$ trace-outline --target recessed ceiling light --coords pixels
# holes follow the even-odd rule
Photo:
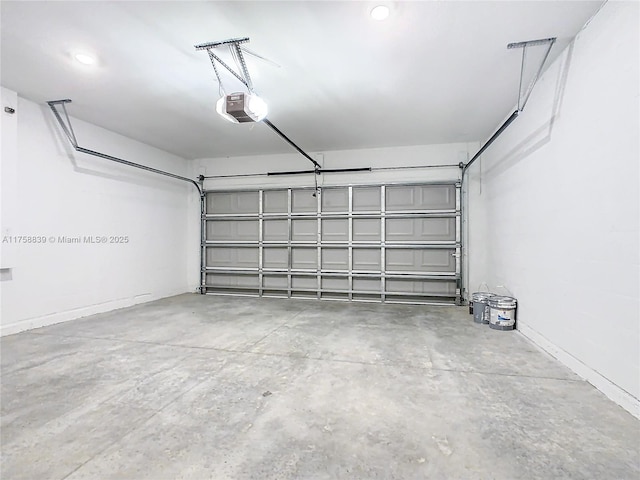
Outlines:
[[[389,8],[385,5],[378,5],[371,10],[370,14],[372,18],[379,21],[388,18],[390,12]]]
[[[84,53],[77,53],[74,55],[74,59],[80,63],[84,64],[85,65],[93,65],[96,61],[94,57],[88,54]]]

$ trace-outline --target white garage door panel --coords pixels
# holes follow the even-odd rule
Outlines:
[[[207,223],[206,236],[207,240],[214,241],[231,243],[241,241],[258,241],[259,237],[259,222],[256,220],[215,220]]]
[[[280,220],[271,219],[263,221],[263,237],[264,241],[275,241],[284,242],[288,241],[289,237],[289,232],[288,219]]]
[[[307,189],[301,189],[299,190],[292,190],[292,194],[291,211],[294,213],[312,213],[317,212],[317,197],[313,197],[313,190]]]
[[[245,268],[258,268],[259,253],[258,248],[248,247],[223,247],[217,248],[209,247],[207,251],[206,259],[209,266],[214,267]]]
[[[391,278],[386,280],[386,293],[418,293],[434,295],[443,295],[441,294],[455,295],[456,285],[455,281],[446,282],[430,280],[413,280],[395,279]]]
[[[264,213],[279,213],[286,214],[288,211],[288,190],[273,190],[271,191],[264,191]]]
[[[255,191],[250,191],[246,192],[215,192],[207,195],[206,208],[207,213],[216,214],[257,214],[259,209],[259,192]]]
[[[456,270],[456,264],[455,249],[415,249],[401,248],[395,249],[391,248],[386,250],[386,271],[391,272],[397,272],[448,273],[455,274]]]
[[[321,219],[321,237],[323,242],[344,242],[349,240],[349,219]]]
[[[427,218],[387,218],[386,221],[387,242],[394,242],[417,241],[436,242],[455,242],[456,238],[456,219],[452,217],[446,218],[437,218],[429,217]]]
[[[460,301],[460,186],[451,184],[336,186],[323,188],[314,196],[314,188],[302,188],[244,191],[208,191],[206,201],[205,265],[203,271],[203,291],[210,293],[239,293],[259,295],[386,302],[435,303],[452,303]]]
[[[342,270],[347,271],[349,268],[349,257],[347,248],[323,248],[321,254],[321,258],[322,270]]]
[[[321,280],[321,286],[323,290],[337,291],[341,291],[348,292],[349,288],[349,279],[346,277],[323,277]]]
[[[263,249],[263,267],[266,268],[284,270],[288,269],[288,265],[289,253],[288,248],[281,248],[269,247]]]
[[[268,289],[277,290],[282,290],[286,291],[288,287],[288,277],[285,275],[263,275],[263,284],[264,288]]]
[[[349,202],[348,189],[342,188],[327,188],[322,190],[322,212],[347,212],[349,207]]]
[[[317,290],[317,281],[316,277],[310,276],[305,276],[293,275],[292,278],[292,288],[299,290]]]
[[[455,210],[456,206],[456,195],[455,186],[416,186],[387,186],[386,207],[387,212],[395,211],[436,210]]]
[[[381,240],[381,223],[380,219],[374,218],[353,218],[353,242],[374,242],[379,243]]]
[[[381,271],[381,252],[379,248],[353,248],[352,252],[353,258],[353,270],[358,271]]]
[[[292,223],[291,236],[292,241],[300,241],[317,242],[317,237],[318,223],[316,219],[294,219],[290,222]]]
[[[256,275],[208,274],[207,275],[207,281],[208,285],[224,288],[245,287],[251,288],[257,290],[259,285],[259,277]]]
[[[353,287],[354,291],[365,292],[381,292],[381,278],[357,278],[357,277],[353,279]]]
[[[291,268],[296,269],[317,270],[318,263],[317,254],[317,248],[293,247],[291,249]]]
[[[381,208],[381,191],[380,187],[353,187],[353,212],[380,212]]]

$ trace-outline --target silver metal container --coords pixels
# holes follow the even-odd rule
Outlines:
[[[517,301],[515,298],[506,296],[494,296],[488,299],[489,319],[489,324],[490,328],[498,330],[513,330],[515,327]]]
[[[496,295],[488,292],[476,292],[472,294],[473,309],[474,323],[489,324],[488,300]]]

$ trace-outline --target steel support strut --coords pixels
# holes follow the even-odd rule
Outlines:
[[[529,41],[513,43],[508,44],[506,48],[511,49],[522,48],[523,52],[522,55],[521,68],[518,97],[518,111],[522,112],[539,77],[545,64],[551,50],[556,40],[556,37]],[[526,58],[527,48],[533,46],[539,46],[542,45],[548,45],[547,49],[537,71],[528,86],[523,97],[522,92],[522,87],[524,68]]]
[[[520,111],[516,109],[511,115],[500,127],[491,137],[480,149],[469,161],[463,168],[463,176],[466,171],[480,156],[484,152],[503,132],[519,115]]]
[[[517,109],[511,115],[491,137],[469,161],[463,168],[463,178],[466,171],[476,160],[502,133],[518,116],[523,110],[540,75],[555,41],[556,37],[508,44],[507,49],[523,48],[523,52],[520,71],[520,77],[518,95]],[[522,92],[522,87],[525,59],[526,61],[526,47],[548,45],[547,49],[541,62],[532,80],[526,90],[523,97]]]
[[[61,127],[74,149],[80,153],[84,153],[140,169],[165,176],[188,182],[194,186],[201,195],[202,191],[200,186],[195,180],[182,176],[161,170],[136,163],[116,157],[79,146],[69,117],[64,104],[71,103],[71,99],[64,99],[62,100],[48,101],[47,103],[58,121]],[[64,116],[64,120],[57,108],[58,105],[62,105]]]

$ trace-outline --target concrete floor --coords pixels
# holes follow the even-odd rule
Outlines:
[[[472,322],[466,308],[389,305],[184,295],[2,338],[1,479],[153,479],[510,479],[638,479],[640,475],[640,422],[515,332],[498,332]]]

